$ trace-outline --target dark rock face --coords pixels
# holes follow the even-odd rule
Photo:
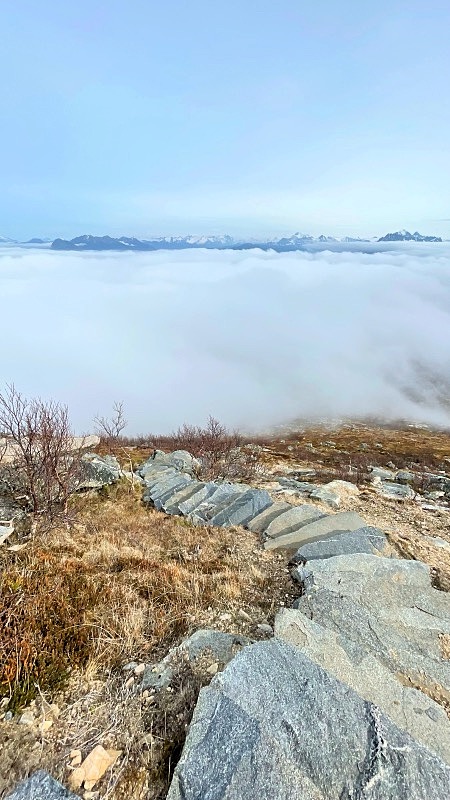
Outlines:
[[[122,473],[119,463],[115,457],[110,455],[100,456],[94,453],[88,453],[82,456],[80,463],[80,477],[76,485],[76,490],[80,490],[99,489],[105,486],[115,484],[120,478]]]
[[[43,770],[39,770],[29,778],[14,789],[12,793],[7,796],[6,800],[77,800],[78,796],[70,792]]]
[[[450,769],[440,759],[401,730],[373,704],[333,677],[294,647],[276,638],[244,649],[210,685],[201,692],[181,758],[166,800],[344,800],[447,800],[450,792]]]

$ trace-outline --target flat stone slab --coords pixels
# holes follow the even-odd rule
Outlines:
[[[220,527],[238,525],[245,525],[262,512],[272,506],[273,502],[267,491],[259,489],[251,489],[240,494],[228,505],[211,518],[210,525]]]
[[[7,795],[6,800],[79,800],[79,797],[68,790],[43,770],[39,770],[25,781],[17,785],[11,794]]]
[[[224,484],[216,484],[216,488],[209,497],[196,507],[194,511],[189,514],[189,519],[195,524],[208,524],[214,515],[224,508],[241,494],[245,492],[250,488],[248,485],[240,484],[222,483]]]
[[[179,503],[179,508],[182,515],[187,516],[193,512],[215,492],[218,485],[212,482],[207,482],[193,495],[190,498]]]
[[[450,784],[450,769],[442,760],[398,727],[375,705],[338,680],[294,646],[275,638],[243,649],[211,683],[201,690],[182,754],[166,800],[349,800],[447,800]]]
[[[325,516],[316,506],[309,504],[296,506],[290,506],[290,509],[286,511],[271,522],[265,532],[266,537],[273,539],[291,533],[312,522],[313,522]]]
[[[264,510],[250,521],[247,526],[249,531],[256,533],[264,533],[267,528],[270,524],[273,521],[283,513],[290,510],[292,507],[289,503],[283,502],[276,502],[270,507]]]
[[[338,532],[352,531],[365,526],[366,524],[362,517],[354,511],[342,512],[322,517],[311,523],[290,533],[279,536],[275,539],[268,539],[265,543],[264,547],[269,550],[282,549],[290,551],[294,551],[305,544],[320,539],[330,538],[334,534]]]
[[[339,555],[347,555],[355,553],[365,553],[379,555],[389,555],[389,544],[387,538],[381,530],[375,527],[367,526],[352,532],[339,533],[336,537],[315,541],[301,547],[291,559],[291,563],[302,563],[318,559],[325,559]],[[293,577],[297,577],[293,571]]]
[[[179,493],[179,491],[191,485],[193,480],[189,475],[183,474],[176,486],[172,486],[164,491],[159,493],[158,495],[154,500],[154,505],[157,510],[162,510],[164,503],[172,499],[174,495]]]
[[[189,499],[199,492],[205,485],[204,483],[196,481],[192,481],[174,494],[167,500],[162,503],[162,510],[169,514],[175,515],[179,515],[182,513],[180,510],[179,504]]]
[[[335,492],[329,489],[324,486],[320,486],[311,491],[309,496],[326,504],[335,509],[339,508],[341,501],[340,496]]]
[[[174,495],[174,493],[188,484],[192,479],[188,476],[181,473],[175,473],[174,475],[162,480],[146,490],[144,494],[144,498],[154,501],[165,496],[169,497],[171,490]]]
[[[450,722],[444,709],[420,691],[402,684],[393,673],[378,661],[374,655],[366,653],[362,648],[342,635],[324,628],[306,617],[296,609],[282,609],[277,615],[275,621],[275,635],[293,645],[339,680],[352,688],[363,698],[378,706],[394,723],[414,737],[419,742],[435,752],[446,764],[450,764]]]
[[[441,637],[450,635],[450,594],[431,587],[429,567],[417,561],[387,558],[367,554],[339,555],[325,560],[308,561],[304,567],[297,569],[306,591],[293,605],[315,622],[350,639],[416,688],[429,692],[435,698],[450,703],[450,662],[443,657]]]

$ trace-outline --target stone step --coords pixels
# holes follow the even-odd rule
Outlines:
[[[270,507],[264,510],[250,521],[247,526],[250,531],[261,534],[266,530],[270,523],[282,514],[292,508],[291,504],[284,502],[276,502]]]
[[[188,499],[183,501],[179,505],[180,513],[186,517],[197,509],[201,503],[205,502],[207,499],[213,495],[217,488],[217,484],[212,482],[208,482]]]
[[[189,515],[190,521],[198,525],[207,524],[214,515],[218,513],[231,503],[238,496],[250,488],[245,484],[216,484],[216,490]]]
[[[173,515],[182,515],[179,504],[188,500],[200,491],[206,484],[198,481],[192,481],[192,482],[178,491],[162,504],[162,510],[166,513]]]
[[[169,486],[170,480],[166,485],[165,489],[162,484],[156,496],[153,496],[154,505],[157,510],[161,510],[164,503],[172,498],[179,491],[192,483],[192,478],[184,474],[183,474],[173,486],[173,484]],[[153,494],[157,491],[155,486],[152,490]]]
[[[291,533],[306,525],[324,517],[324,513],[315,506],[311,504],[306,504],[297,506],[290,506],[290,509],[286,511],[271,522],[265,532],[265,536],[272,539]]]
[[[270,550],[286,550],[291,552],[296,551],[303,545],[319,539],[334,538],[337,532],[353,531],[366,525],[365,521],[360,515],[355,512],[341,512],[334,514],[325,516],[290,533],[280,536],[275,539],[268,539],[264,545],[265,549]]]
[[[170,478],[160,480],[153,486],[145,490],[143,498],[145,502],[154,501],[165,495],[168,491],[173,490],[172,493],[184,487],[190,479],[180,473],[176,473],[175,475],[168,477]]]
[[[266,490],[251,489],[240,494],[228,505],[211,518],[210,523],[213,526],[222,527],[236,525],[246,525],[256,516],[273,505],[271,498]]]
[[[303,563],[318,559],[325,559],[340,555],[347,555],[355,553],[364,553],[380,555],[389,555],[389,543],[384,533],[378,528],[367,526],[351,532],[344,532],[330,538],[315,541],[300,547],[292,558],[290,563]],[[293,572],[293,577],[297,576]]]

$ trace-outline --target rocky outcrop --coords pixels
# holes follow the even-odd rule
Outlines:
[[[113,456],[109,455],[101,456],[95,453],[85,453],[80,460],[80,474],[75,487],[77,491],[86,490],[98,490],[105,486],[114,484],[121,478],[122,474],[121,468],[117,459]]]
[[[400,728],[374,703],[365,699],[291,644],[277,638],[245,648],[200,694],[183,752],[168,794],[168,800],[244,800],[341,800],[443,800],[448,797],[450,786],[450,769],[441,759]]]

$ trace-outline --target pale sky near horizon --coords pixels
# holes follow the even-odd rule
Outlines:
[[[448,102],[450,6],[448,2],[325,0],[226,0],[168,0],[157,3],[146,0],[79,0],[75,5],[48,0],[7,0],[2,9],[0,63],[2,74],[0,144],[1,161],[0,234],[15,238],[73,236],[83,233],[144,236],[196,233],[227,233],[252,236],[302,232],[338,235],[371,235],[404,228],[450,238],[450,107]]]

